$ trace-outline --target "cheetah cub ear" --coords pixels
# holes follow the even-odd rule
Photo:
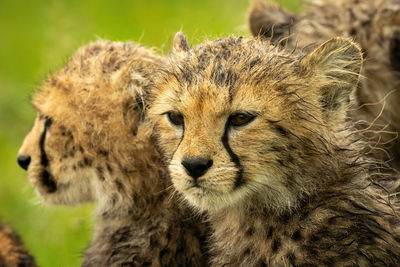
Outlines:
[[[346,115],[346,113],[353,92],[358,83],[361,67],[363,60],[362,53],[360,47],[349,39],[337,37],[324,43],[310,54],[301,60],[300,64],[306,74],[310,79],[310,84],[313,92],[309,92],[316,101],[317,105],[322,108],[323,115],[328,122],[342,122]]]
[[[175,34],[173,44],[173,48],[172,52],[175,53],[184,53],[189,52],[190,48],[185,35],[180,31]]]

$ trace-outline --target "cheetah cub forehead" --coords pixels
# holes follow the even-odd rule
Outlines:
[[[150,113],[157,125],[158,144],[165,156],[173,184],[186,200],[201,210],[216,210],[233,205],[240,205],[261,200],[268,208],[279,212],[295,207],[299,199],[313,193],[325,182],[318,177],[308,177],[307,172],[316,161],[324,160],[322,154],[334,146],[334,135],[339,123],[343,121],[351,94],[358,81],[362,58],[359,47],[347,39],[338,38],[328,41],[307,56],[294,55],[260,40],[248,40],[232,37],[206,42],[190,49],[183,33],[177,33],[169,62],[157,84],[157,92],[152,102]]]

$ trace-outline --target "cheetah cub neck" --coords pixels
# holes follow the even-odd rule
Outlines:
[[[338,38],[328,41],[307,56],[294,55],[260,40],[245,40],[233,37],[207,42],[190,49],[183,34],[178,33],[175,38],[173,51],[162,78],[157,82],[158,92],[154,97],[150,113],[157,125],[158,144],[165,155],[170,175],[175,188],[192,205],[200,210],[209,211],[214,233],[211,250],[215,256],[213,262],[214,266],[283,266],[303,264],[322,265],[332,263],[341,266],[351,263],[360,265],[378,262],[389,264],[398,263],[400,249],[398,235],[390,221],[393,217],[389,206],[375,199],[376,188],[369,187],[366,181],[368,165],[363,155],[361,142],[354,141],[350,131],[346,130],[345,115],[354,88],[357,84],[362,61],[359,46],[346,39]],[[359,249],[370,251],[360,256]],[[357,216],[361,209],[365,217]],[[383,244],[380,234],[387,243]]]

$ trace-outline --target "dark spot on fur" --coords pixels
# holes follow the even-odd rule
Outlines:
[[[255,230],[253,226],[251,226],[247,229],[246,234],[246,235],[251,236],[254,234]]]
[[[288,224],[289,221],[291,217],[289,214],[285,214],[281,216],[280,217],[280,223],[285,224],[285,225]]]
[[[284,150],[284,148],[279,146],[271,146],[271,150],[273,151],[280,152]]]
[[[252,249],[248,248],[244,251],[243,255],[246,256],[250,255],[251,254],[251,250]]]
[[[136,124],[134,127],[133,125],[132,131],[131,131],[133,136],[137,136],[138,130],[138,128]]]
[[[167,240],[170,241],[171,237],[172,237],[171,232],[172,231],[168,231],[166,235]]]
[[[168,259],[166,258],[168,253],[170,253],[170,250],[167,248],[165,248],[161,250],[159,254],[159,262],[163,265],[161,266],[165,266],[162,264]]]
[[[118,196],[115,192],[113,195],[112,193],[111,200],[113,205],[115,205],[117,203],[118,199]]]
[[[280,159],[277,159],[277,161],[281,166],[285,166],[284,162]]]
[[[79,168],[84,168],[85,166],[84,161],[82,160],[77,163],[77,164]]]
[[[281,136],[286,137],[289,135],[289,131],[283,127],[279,125],[275,124],[275,128],[276,130]]]
[[[261,259],[263,260],[260,260],[256,266],[265,267],[267,267],[268,266],[265,260],[266,259]]]
[[[267,238],[271,238],[274,230],[272,226],[269,226],[267,230],[267,234],[266,232]]]
[[[85,166],[91,167],[92,165],[92,160],[86,157],[84,157],[83,161]]]
[[[124,187],[120,180],[116,180],[115,183],[119,192],[123,191],[124,189]]]
[[[297,241],[301,240],[302,236],[301,232],[300,230],[296,230],[292,235],[292,237],[291,235],[292,240]]]
[[[272,247],[271,247],[273,252],[275,252],[280,248],[281,244],[281,242],[280,238],[276,238],[272,243]]]
[[[100,215],[104,218],[102,219],[107,219],[109,217],[110,213],[107,211],[104,212]]]
[[[106,167],[109,173],[112,174],[113,172],[113,168],[107,163],[106,162]]]
[[[320,240],[320,238],[317,234],[313,234],[310,238],[310,239],[312,242],[316,242]]]
[[[107,153],[109,152],[101,149],[99,150],[99,154],[101,154],[103,156],[107,157],[109,153]]]
[[[154,234],[150,236],[150,247],[153,248],[157,247],[159,244],[159,242],[156,235]]]
[[[100,180],[103,181],[105,180],[104,173],[104,171],[102,167],[101,166],[97,166],[96,169],[97,175]]]

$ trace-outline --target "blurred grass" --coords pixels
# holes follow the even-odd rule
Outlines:
[[[176,31],[183,30],[192,44],[200,42],[207,37],[212,38],[233,34],[249,36],[246,23],[246,12],[249,4],[249,0],[174,0],[164,1],[160,0],[134,1],[123,0],[113,1],[101,0],[97,1],[91,0],[84,1],[72,0],[0,0],[0,32],[1,36],[0,47],[0,217],[18,231],[28,248],[34,255],[40,266],[78,266],[81,262],[81,253],[89,242],[93,225],[92,212],[94,206],[88,205],[81,207],[50,207],[42,205],[36,196],[26,177],[26,173],[17,166],[16,157],[20,144],[32,125],[35,114],[30,104],[30,96],[47,74],[61,67],[78,47],[99,38],[114,40],[131,40],[143,43],[146,46],[154,46],[159,53],[167,53],[171,39]],[[279,2],[291,10],[299,10],[299,0],[287,0]]]

